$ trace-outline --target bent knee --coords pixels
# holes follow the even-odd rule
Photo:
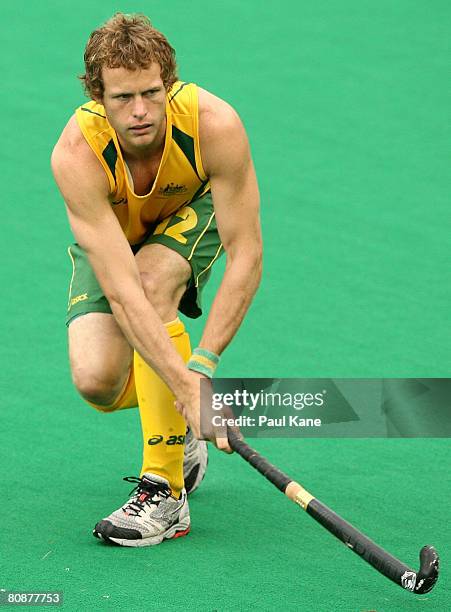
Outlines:
[[[80,368],[72,370],[72,379],[75,386],[82,397],[89,403],[99,410],[107,412],[111,410],[109,407],[113,404],[121,392],[124,382],[112,376],[108,376],[104,373],[88,372]]]
[[[163,277],[156,273],[141,270],[140,274],[141,282],[146,296],[162,320],[166,320],[174,317],[173,313],[177,311],[179,303],[186,288],[188,282],[183,279],[177,279],[169,276]]]

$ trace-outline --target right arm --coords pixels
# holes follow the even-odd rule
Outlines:
[[[76,240],[85,251],[99,283],[111,307],[117,322],[130,343],[171,389],[178,400],[191,403],[199,382],[187,368],[172,344],[164,326],[152,305],[146,298],[137,266],[132,251],[108,200],[109,187],[106,175],[100,163],[84,138],[74,117],[72,117],[55,147],[51,159],[51,165],[55,179],[65,201],[70,224]],[[193,428],[196,433],[195,423]]]

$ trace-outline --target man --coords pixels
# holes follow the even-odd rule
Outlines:
[[[142,471],[134,494],[126,504],[95,526],[94,535],[104,540],[126,546],[152,545],[189,532],[190,520],[183,473],[186,421],[197,439],[200,435],[200,379],[212,377],[220,355],[237,331],[258,286],[261,274],[261,243],[258,189],[246,134],[238,116],[228,104],[193,84],[177,81],[174,50],[144,15],[117,14],[90,35],[85,52],[84,88],[92,100],[77,109],[63,131],[52,155],[52,170],[66,204],[69,220],[77,242],[68,249],[73,265],[67,317],[70,361],[74,383],[85,400],[104,413],[139,405],[144,444]],[[178,309],[191,318],[201,315],[200,295],[213,265],[224,249],[227,259],[225,273],[210,312],[198,349],[191,352],[188,336],[176,313]],[[192,491],[205,471],[206,458],[201,443],[191,437],[184,467]],[[210,432],[207,436],[226,452],[231,452],[226,438],[219,438]]]

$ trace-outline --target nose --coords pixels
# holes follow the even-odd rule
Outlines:
[[[138,96],[134,99],[134,103],[132,113],[134,118],[141,120],[146,117],[147,111],[144,101],[142,97],[143,96]]]

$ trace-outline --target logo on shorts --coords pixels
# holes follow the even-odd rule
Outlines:
[[[186,193],[188,190],[186,186],[177,184],[170,182],[163,188],[162,186],[159,190],[159,195],[167,197]]]
[[[79,295],[71,299],[70,304],[70,308],[79,302],[83,301],[88,300],[88,294],[86,293]]]

